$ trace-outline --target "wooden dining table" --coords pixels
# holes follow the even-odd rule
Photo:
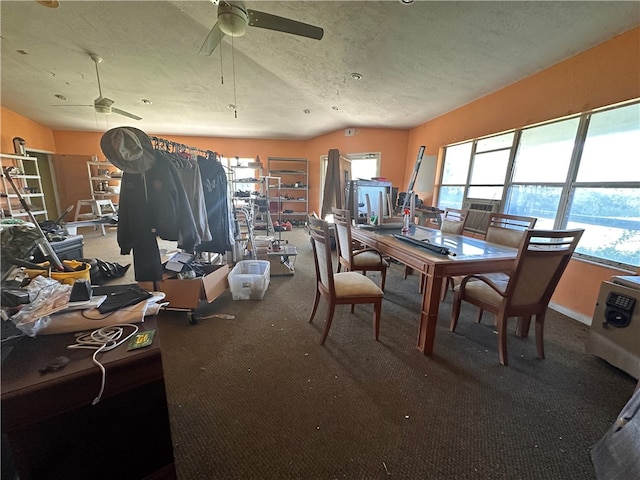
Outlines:
[[[392,258],[408,266],[418,273],[423,274],[422,299],[417,345],[418,350],[427,355],[433,353],[439,307],[443,285],[447,277],[508,271],[512,268],[517,254],[517,249],[487,242],[483,240],[463,235],[446,234],[436,229],[414,225],[405,234],[398,228],[389,228],[364,225],[352,227],[352,238],[368,247],[374,248],[384,255]],[[446,250],[447,254],[438,253],[428,248],[437,248]]]

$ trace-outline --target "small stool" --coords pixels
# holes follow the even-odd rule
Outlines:
[[[110,216],[116,213],[116,208],[111,200],[97,199],[92,199],[88,200],[77,200],[76,209],[74,218],[74,222],[85,220],[98,220],[104,217]],[[91,212],[81,213],[82,206],[87,206],[91,208]],[[104,224],[100,224],[102,235],[106,234]]]

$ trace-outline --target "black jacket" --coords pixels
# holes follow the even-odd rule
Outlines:
[[[161,280],[163,271],[156,237],[178,242],[177,247],[191,252],[195,249],[196,229],[195,224],[185,191],[175,167],[156,154],[156,164],[143,174],[123,173],[118,212],[118,241],[122,254],[129,254],[133,249],[135,277],[136,281],[150,281]]]

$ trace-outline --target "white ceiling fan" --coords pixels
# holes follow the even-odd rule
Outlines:
[[[238,1],[214,0],[213,4],[218,4],[217,15],[217,21],[209,33],[200,50],[198,55],[211,55],[225,35],[236,37],[242,36],[246,33],[247,25],[301,36],[318,40],[322,39],[324,32],[322,28],[279,16],[245,8],[243,2]]]
[[[82,106],[85,107],[93,107],[97,113],[109,115],[109,114],[114,113],[136,120],[140,120],[143,118],[129,112],[113,107],[115,101],[109,98],[103,96],[101,86],[98,64],[102,62],[103,58],[95,54],[90,54],[91,59],[95,62],[96,73],[99,92],[99,97],[95,99],[93,105],[53,105],[51,106],[72,107]]]

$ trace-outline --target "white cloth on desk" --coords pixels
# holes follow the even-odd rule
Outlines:
[[[148,299],[137,304],[122,308],[110,313],[102,314],[95,308],[86,310],[78,310],[54,314],[39,320],[40,324],[35,335],[45,335],[65,333],[78,332],[97,329],[113,325],[128,323],[138,323],[143,322],[145,316],[156,315],[161,307],[167,304],[161,302],[166,295],[162,292],[152,292],[153,296]]]

